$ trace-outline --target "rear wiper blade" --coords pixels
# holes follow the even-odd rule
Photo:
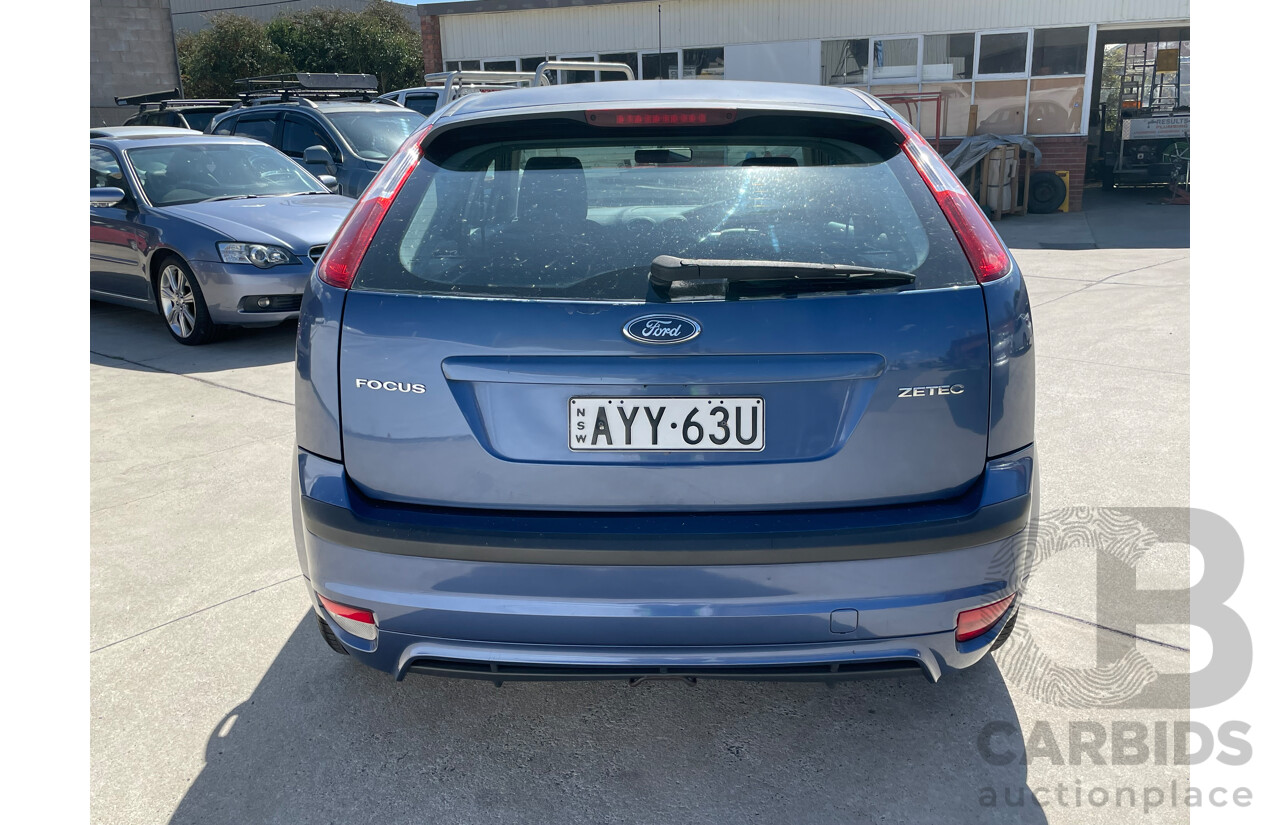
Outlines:
[[[795,261],[774,261],[677,258],[669,255],[661,255],[652,260],[650,267],[649,280],[656,288],[667,289],[675,282],[700,281],[779,283],[798,284],[814,281],[814,286],[844,283],[849,287],[860,289],[902,286],[914,283],[916,276],[912,273],[898,270],[849,264],[829,264]]]

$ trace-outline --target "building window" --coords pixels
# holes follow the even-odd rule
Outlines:
[[[944,82],[942,83],[924,83],[921,87],[921,92],[941,94],[942,120],[942,129],[938,129],[938,106],[932,101],[921,101],[919,105],[920,113],[919,129],[924,136],[931,139],[936,136],[947,137],[961,137],[965,135],[968,127],[968,116],[972,98],[973,84],[969,82]]]
[[[620,63],[628,65],[636,77],[640,78],[638,56],[636,52],[627,52],[623,53],[608,53],[600,55],[600,62]],[[600,72],[600,80],[605,81],[617,81],[626,79],[624,75],[616,71],[612,72]]]
[[[1084,75],[1088,50],[1088,27],[1074,27],[1072,28],[1037,29],[1034,34],[1034,42],[1032,58],[1032,76],[1056,75]]]
[[[1027,94],[1027,80],[1004,80],[998,81],[979,82],[975,84],[974,103],[978,106],[976,134],[1020,135],[1025,133],[1025,110]]]
[[[919,78],[918,70],[920,37],[908,37],[904,38],[878,39],[873,40],[871,67],[871,83],[898,83]]]
[[[463,60],[459,61],[446,61],[445,66],[446,71],[478,71],[482,69],[481,61],[477,60]]]
[[[666,52],[660,53],[652,52],[641,55],[641,79],[677,79],[679,75],[679,52]]]
[[[1084,93],[1084,77],[1031,79],[1027,123],[1027,134],[1035,135],[1079,133],[1082,125],[1082,112]]]
[[[724,79],[724,47],[712,48],[684,49],[683,54],[683,77],[701,79]]]
[[[516,71],[516,61],[514,60],[488,60],[484,61],[484,71],[507,72],[512,72]]]
[[[824,83],[828,85],[852,85],[868,83],[867,69],[869,62],[869,40],[865,39],[823,41],[821,45],[821,55]]]
[[[943,81],[973,78],[973,68],[975,35],[971,32],[959,34],[928,35],[924,37],[922,77],[923,81]]]
[[[562,84],[571,84],[593,82],[597,79],[597,73],[593,71],[584,71],[563,70],[559,71],[560,78],[558,82]],[[592,55],[560,55],[556,60],[579,62],[596,62],[596,57]]]
[[[1027,71],[1027,60],[1028,32],[984,33],[979,35],[978,56],[978,76],[1011,75],[1025,75]]]

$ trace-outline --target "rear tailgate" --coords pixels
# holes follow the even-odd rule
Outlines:
[[[344,308],[340,363],[343,452],[348,476],[365,494],[376,499],[471,508],[642,511],[797,509],[930,500],[959,494],[981,474],[987,457],[990,351],[983,295],[943,215],[905,156],[870,132],[811,121],[782,130],[775,119],[738,122],[695,133],[569,128],[560,120],[542,136],[537,120],[522,125],[520,141],[478,127],[456,130],[421,161],[390,210],[361,266]],[[715,258],[853,263],[913,271],[916,283],[898,289],[805,289],[733,300],[734,295],[663,301],[646,286],[646,263],[659,254]],[[651,314],[696,335],[658,344],[623,331]]]

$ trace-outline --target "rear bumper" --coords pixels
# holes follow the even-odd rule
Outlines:
[[[945,672],[974,664],[984,655],[1008,616],[977,640],[955,643],[956,613],[1019,592],[1026,574],[1026,526],[1034,508],[1034,450],[1030,448],[992,463],[976,489],[920,521],[921,508],[777,514],[665,514],[658,517],[467,513],[383,506],[358,497],[339,464],[299,451],[294,491],[294,516],[300,562],[314,593],[374,611],[380,632],[372,643],[333,628],[355,657],[398,678],[412,672],[490,679],[559,679],[691,676],[710,678],[827,680],[910,672],[936,680]]]

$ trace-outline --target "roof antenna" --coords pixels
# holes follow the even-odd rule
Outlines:
[[[663,62],[662,39],[661,16],[662,5],[659,2],[657,11],[658,17],[658,40],[657,73],[657,79],[662,79],[662,68]]]

